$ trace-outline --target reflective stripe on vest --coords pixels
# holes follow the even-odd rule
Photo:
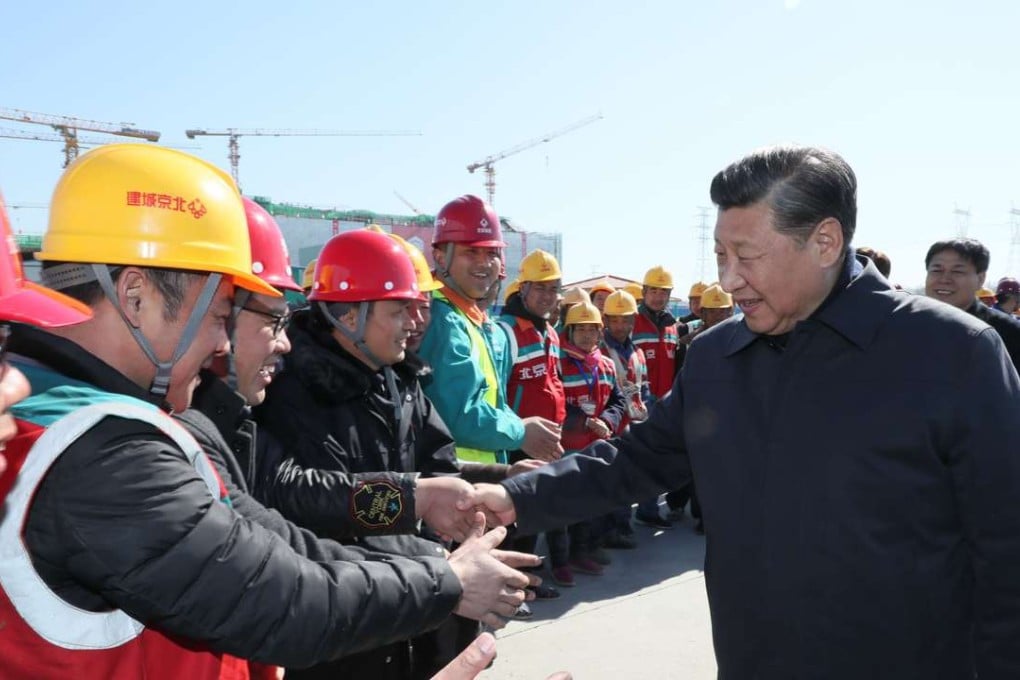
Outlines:
[[[486,383],[486,387],[483,396],[484,400],[494,408],[498,408],[498,392],[499,382],[493,362],[486,343],[483,337],[469,317],[457,306],[457,305],[450,303],[454,310],[463,318],[471,344],[476,366],[480,368]],[[456,456],[460,461],[492,464],[498,462],[498,456],[496,452],[462,447],[455,444],[455,450]]]
[[[182,450],[215,497],[220,498],[220,481],[210,462],[192,436],[168,416],[154,407],[126,401],[110,401],[80,408],[61,418],[41,432],[23,463],[6,501],[6,512],[0,522],[0,585],[23,620],[39,635],[55,646],[74,650],[107,649],[121,645],[139,636],[145,626],[122,611],[94,612],[82,610],[65,602],[50,589],[35,570],[21,534],[32,499],[38,485],[57,458],[75,441],[107,416],[137,420],[151,424],[175,442]]]

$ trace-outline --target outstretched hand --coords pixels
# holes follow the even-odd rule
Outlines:
[[[492,527],[504,526],[513,523],[516,519],[516,513],[513,502],[508,492],[502,485],[492,484],[475,484],[472,496],[457,501],[458,510],[464,511],[471,508],[484,513],[487,524]]]
[[[488,665],[496,655],[496,640],[490,633],[484,633],[479,636],[443,669],[436,675],[431,680],[474,680]],[[572,674],[562,671],[549,676],[548,680],[572,680]]]
[[[462,479],[455,477],[435,477],[433,478],[420,478],[417,482],[415,493],[416,516],[441,535],[459,542],[465,541],[472,529],[475,517],[475,508],[466,502],[462,509],[459,501],[472,498],[474,493],[472,485]]]
[[[526,458],[510,465],[507,475],[508,478],[534,470],[547,464],[547,462],[531,458]]]
[[[475,516],[474,526],[464,543],[449,556],[449,564],[461,582],[462,594],[454,613],[482,622],[495,629],[502,628],[520,604],[530,597],[526,586],[541,584],[541,579],[534,575],[518,571],[519,567],[539,566],[542,560],[535,555],[495,549],[506,538],[506,529],[501,527],[485,534],[485,515],[479,511]]]

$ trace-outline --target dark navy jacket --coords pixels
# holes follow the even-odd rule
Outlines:
[[[707,534],[706,577],[720,679],[788,680],[792,678],[958,680],[1020,678],[1020,427],[1020,381],[998,335],[987,324],[949,305],[896,291],[870,265],[789,336],[784,348],[750,331],[739,316],[696,337],[670,397],[655,406],[648,421],[632,426],[630,433],[530,474],[506,480],[524,532],[569,523],[641,497],[683,486],[694,471]]]
[[[1020,321],[1014,316],[988,306],[979,301],[975,300],[966,311],[990,325],[998,332],[1015,367],[1020,371]]]

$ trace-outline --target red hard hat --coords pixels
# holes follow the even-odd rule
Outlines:
[[[0,256],[0,319],[44,327],[57,327],[80,323],[91,318],[92,312],[88,306],[71,298],[25,279],[18,249],[13,236],[3,197],[0,194],[0,234],[7,247],[7,257]]]
[[[365,230],[357,230],[339,234],[328,241],[318,256],[309,300],[329,302],[359,302],[379,300],[411,300],[419,298],[420,293],[413,264],[407,252],[386,234]]]
[[[242,197],[246,216],[251,247],[252,273],[275,288],[285,290],[301,291],[302,289],[292,278],[289,256],[283,235],[275,219],[261,206],[247,197]]]
[[[446,204],[436,216],[433,238],[433,246],[448,243],[457,243],[480,247],[505,247],[506,243],[502,241],[501,224],[494,208],[476,196],[464,195]]]
[[[998,283],[996,291],[996,296],[1011,295],[1020,295],[1020,283],[1015,278],[1007,277],[1003,277]]]

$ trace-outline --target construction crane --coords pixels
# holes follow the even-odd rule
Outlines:
[[[271,136],[275,137],[286,136],[421,136],[421,131],[362,131],[306,130],[245,129],[228,128],[223,130],[190,129],[185,131],[186,136],[190,139],[200,136],[227,136],[228,140],[229,157],[233,179],[239,185],[238,179],[239,149],[238,138],[242,136]]]
[[[65,142],[65,138],[61,135],[50,133],[34,133],[23,130],[0,127],[0,138],[18,139],[53,142]],[[86,148],[114,143],[119,141],[115,138],[88,137],[77,135],[76,140],[80,148]],[[168,148],[183,149],[198,149],[198,146],[187,146],[173,145]]]
[[[494,206],[495,184],[495,171],[494,164],[498,161],[541,144],[602,119],[602,114],[600,113],[576,122],[563,128],[540,137],[522,143],[467,166],[468,173],[473,173],[480,168],[484,168],[486,176],[485,185],[489,204]]]
[[[420,210],[407,199],[394,189],[393,194],[402,202],[417,216],[423,214]]]
[[[50,126],[60,134],[64,142],[65,168],[78,156],[79,148],[78,130],[107,133],[112,135],[140,139],[152,142],[158,142],[161,132],[136,128],[131,124],[117,124],[57,115],[43,114],[16,109],[0,108],[0,119]]]
[[[20,139],[29,140],[55,142],[64,142],[65,140],[63,136],[53,133],[34,133],[18,129],[0,127],[0,138]],[[113,138],[106,139],[78,136],[77,139],[78,144],[85,147],[92,146],[96,146],[116,142]]]

